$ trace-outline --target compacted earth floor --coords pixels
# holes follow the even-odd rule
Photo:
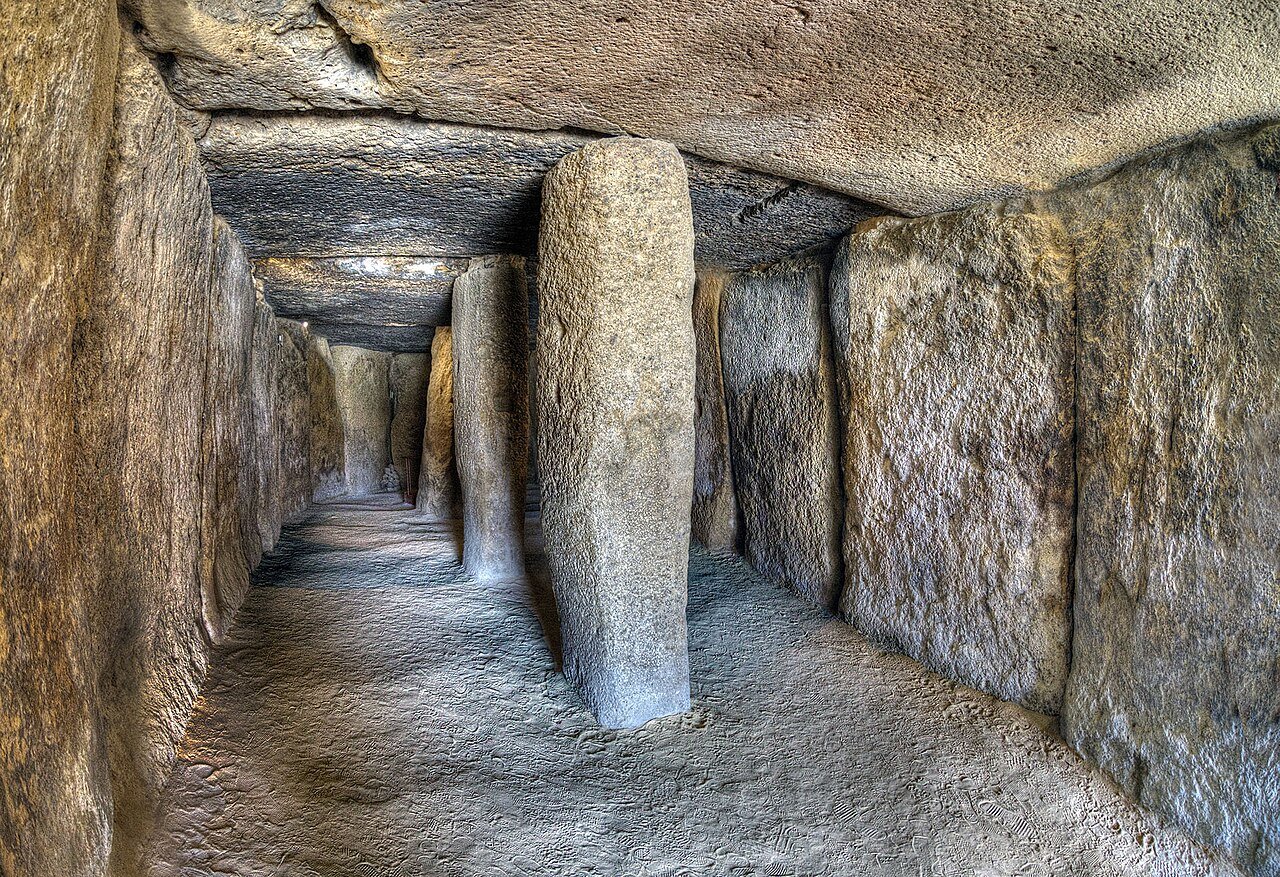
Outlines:
[[[151,875],[261,875],[267,877],[400,877],[404,875],[911,875],[1192,875],[1237,873],[1133,805],[1026,713],[933,675],[907,659],[879,652],[848,626],[761,579],[740,560],[692,552],[688,617],[694,710],[622,733],[599,728],[558,674],[555,618],[536,515],[530,517],[530,581],[482,588],[461,571],[454,524],[429,524],[389,499],[317,506],[287,532],[259,572],[233,633],[216,654],[173,773],[150,849]]]

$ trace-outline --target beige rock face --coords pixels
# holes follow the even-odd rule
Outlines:
[[[840,540],[843,502],[840,484],[838,420],[827,313],[827,269],[817,260],[800,260],[733,275],[726,284],[721,304],[720,341],[736,496],[743,516],[744,556],[758,571],[821,607],[834,610],[842,584]]]
[[[455,283],[453,297],[452,345],[455,452],[463,509],[463,565],[469,574],[482,581],[510,579],[524,574],[524,526],[529,434],[528,373],[528,288],[522,258],[498,256],[473,260],[470,268]]]
[[[1078,436],[1079,522],[1073,659],[1063,714],[1064,735],[1078,750],[1101,765],[1139,800],[1228,852],[1259,875],[1280,873],[1280,689],[1280,430],[1280,131],[1274,128],[1250,141],[1203,143],[1131,166],[1100,183],[1055,199],[1077,244],[1081,351]]]
[[[95,294],[105,280],[97,265],[104,172],[111,142],[112,92],[120,38],[114,3],[9,0],[0,6],[0,257],[0,574],[0,785],[0,871],[8,877],[87,876],[103,874],[109,847],[110,792],[95,689],[99,662],[94,647],[102,623],[90,601],[91,583],[79,566],[76,465],[72,348],[78,302]]]
[[[458,491],[456,469],[454,459],[454,407],[453,384],[452,331],[449,326],[436,327],[432,344],[423,444],[416,507],[419,513],[436,520],[452,519]]]
[[[696,344],[695,419],[695,471],[691,523],[693,537],[711,552],[731,552],[739,546],[739,515],[734,493],[727,415],[722,374],[719,329],[719,312],[723,289],[729,275],[723,271],[700,270],[697,275],[693,303],[693,320]]]
[[[430,369],[430,358],[428,354],[416,353],[397,353],[392,356],[390,370],[390,386],[392,405],[391,440],[391,463],[397,471],[403,494],[415,494],[420,472]]]
[[[365,495],[381,491],[384,472],[389,463],[391,410],[389,390],[390,354],[351,346],[335,345],[330,348],[335,371],[336,392],[344,430],[344,460],[346,493],[353,495]]]
[[[918,660],[943,675],[1040,712],[1058,713],[1066,678],[1070,631],[1068,578],[1073,544],[1074,298],[1069,247],[1057,218],[1013,203],[918,220],[880,222],[847,238],[831,271],[831,312],[843,430],[845,588],[840,601],[841,614],[874,641]]]
[[[927,11],[889,0],[855,4],[826,0],[797,5],[697,0],[599,7],[554,0],[435,6],[427,16],[414,4],[343,0],[324,3],[325,16],[304,0],[133,0],[128,5],[145,25],[153,46],[176,55],[170,81],[183,100],[205,108],[389,107],[430,118],[533,129],[574,128],[661,138],[702,156],[816,183],[914,213],[932,212],[1027,187],[1040,188],[1208,125],[1280,113],[1280,77],[1275,76],[1273,52],[1280,25],[1257,0],[1131,0],[1122,4],[1098,0],[1006,0],[995,6],[942,0]]]
[[[689,707],[689,670],[685,613],[694,452],[693,232],[684,164],[671,145],[625,138],[596,142],[559,162],[544,182],[539,246],[538,397],[539,470],[543,492],[543,519],[553,586],[560,615],[565,674],[602,725],[625,728]]]
[[[310,454],[313,497],[317,500],[329,499],[342,493],[344,486],[344,437],[341,413],[338,407],[335,374],[329,344],[325,338],[311,334],[308,340],[306,355],[311,410],[310,421]]]
[[[213,217],[197,154],[156,71],[131,40],[124,43],[117,83],[112,167],[108,171],[109,205],[102,225],[110,230],[105,278],[86,300],[84,318],[77,331],[78,425],[86,502],[77,512],[85,561],[97,572],[96,619],[104,671],[100,681],[111,766],[115,814],[111,873],[136,874],[138,846],[148,827],[154,798],[163,786],[206,664],[202,597],[215,587],[202,553],[202,528],[217,495],[205,489],[203,476],[209,463],[203,433],[212,394],[207,389],[208,328],[212,311]]]

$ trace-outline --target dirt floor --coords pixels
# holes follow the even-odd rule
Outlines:
[[[453,525],[430,525],[387,500],[315,507],[262,566],[234,633],[218,651],[175,769],[151,848],[152,875],[262,875],[268,877],[399,877],[403,875],[911,875],[1193,875],[1238,873],[1135,807],[1026,713],[931,674],[909,660],[879,652],[850,627],[762,580],[738,559],[691,554],[689,616],[694,710],[632,731],[602,731],[567,688],[555,665],[555,629],[536,519],[530,519],[531,582],[481,588],[460,572]]]

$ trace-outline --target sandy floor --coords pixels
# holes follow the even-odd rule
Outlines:
[[[1188,875],[1236,873],[1125,802],[1106,781],[1019,711],[934,676],[908,660],[879,653],[850,628],[761,580],[737,559],[715,559],[695,550],[691,561],[689,619],[695,710],[627,733],[599,730],[556,673],[553,615],[549,640],[538,620],[548,615],[545,584],[482,589],[461,574],[450,528],[426,525],[404,510],[337,505],[317,507],[262,567],[232,638],[219,650],[175,770],[154,841],[152,875],[264,875],[268,877],[398,877],[402,875],[912,875]],[[546,582],[533,527],[534,580]]]

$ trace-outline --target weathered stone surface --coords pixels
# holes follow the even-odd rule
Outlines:
[[[699,270],[693,300],[693,321],[696,345],[694,493],[691,514],[692,536],[711,552],[730,552],[738,549],[740,524],[734,488],[729,445],[729,431],[721,364],[719,313],[722,293],[729,276],[725,271]]]
[[[311,333],[306,352],[310,406],[310,455],[313,496],[315,500],[329,499],[341,494],[345,488],[344,463],[344,436],[342,419],[337,400],[335,373],[328,340]]]
[[[435,327],[430,325],[384,326],[353,323],[335,323],[322,320],[309,320],[309,327],[311,331],[328,339],[332,345],[349,346],[392,353],[407,352],[423,352],[430,349]]]
[[[130,0],[154,47],[174,54],[170,80],[185,102],[207,108],[385,107],[436,119],[534,129],[572,128],[659,138],[706,157],[820,184],[913,213],[928,213],[1026,188],[1046,188],[1068,177],[1210,125],[1280,113],[1280,79],[1274,75],[1274,47],[1280,24],[1258,0],[1218,0],[1189,7],[1166,0],[1010,0],[996,7],[959,0],[941,0],[927,10],[886,0],[853,5],[841,0],[817,0],[800,5],[690,0],[612,8],[549,0],[437,5],[427,14],[412,4],[351,0],[325,2],[330,19],[300,0]]]
[[[454,458],[454,405],[453,382],[452,331],[447,325],[435,329],[430,358],[430,370],[421,463],[416,502],[416,508],[419,513],[437,520],[446,520],[454,517],[454,507],[458,493],[456,468]]]
[[[0,872],[9,877],[96,877],[105,871],[110,842],[110,791],[96,688],[104,626],[92,602],[91,570],[82,565],[76,530],[85,524],[77,515],[73,342],[78,303],[95,295],[106,278],[98,267],[104,172],[111,143],[112,96],[120,36],[114,3],[8,0],[0,8],[0,242],[0,688]]]
[[[217,208],[243,236],[254,257],[357,257],[372,253],[418,258],[420,254],[531,253],[538,214],[538,195],[543,176],[559,159],[592,141],[591,137],[559,131],[532,132],[478,128],[387,116],[260,116],[216,116],[201,143]],[[699,263],[748,266],[834,241],[856,222],[882,209],[816,187],[687,156]],[[341,275],[333,278],[339,310],[351,313],[353,293]],[[299,272],[295,267],[285,285],[302,275],[310,283],[332,271]],[[386,274],[376,273],[377,282],[361,290],[366,297],[380,294]],[[344,322],[317,309],[314,316],[335,323]],[[392,285],[386,292],[398,303],[403,293]]]
[[[234,232],[220,219],[215,217],[212,262],[212,310],[208,360],[209,422],[204,424],[205,483],[212,492],[212,502],[206,502],[203,541],[204,563],[211,567],[202,574],[202,604],[204,629],[212,642],[221,642],[249,587],[249,572],[260,558],[261,548],[257,526],[259,487],[256,475],[259,464],[251,406],[251,375],[256,296],[251,266]]]
[[[601,723],[613,727],[635,726],[655,717],[689,708],[689,671],[685,614],[688,545],[694,457],[693,233],[684,166],[673,146],[624,137],[593,143],[563,160],[546,176],[539,243],[538,401],[539,457],[545,534],[562,635],[565,674]]]
[[[371,328],[355,330],[367,337],[379,327],[394,327],[396,338],[416,329],[429,348],[433,327],[450,323],[452,283],[467,267],[467,259],[367,256],[355,258],[312,259],[306,258],[270,258],[257,261],[254,271],[263,285],[264,295],[278,315],[344,329],[349,324]],[[343,343],[341,336],[335,336],[334,343]]]
[[[845,499],[843,616],[881,646],[905,653],[943,675],[1036,711],[1058,714],[1067,673],[1074,486],[1073,464],[1075,329],[1070,249],[1057,219],[1014,202],[918,220],[884,220],[852,234],[838,252],[830,283],[833,338],[844,432],[842,457]]]
[[[430,354],[402,353],[393,355],[390,368],[390,385],[392,412],[391,433],[391,463],[397,471],[402,487],[406,494],[415,493],[422,454],[430,367]]]
[[[384,472],[389,463],[391,411],[389,381],[391,354],[342,345],[333,345],[330,350],[335,372],[336,393],[344,427],[344,461],[346,492],[352,496],[381,492]]]
[[[94,610],[102,674],[99,684],[112,778],[114,814],[110,872],[123,876],[139,872],[139,846],[149,827],[155,797],[164,784],[206,665],[206,639],[202,628],[203,596],[213,588],[202,552],[203,526],[216,493],[205,490],[206,452],[203,432],[209,412],[207,361],[212,298],[213,215],[196,151],[155,69],[131,40],[123,42],[117,82],[112,162],[108,172],[109,205],[100,225],[109,230],[104,280],[88,293],[77,335],[77,427],[84,478],[77,513],[82,558],[97,577]]]
[[[1093,186],[1055,198],[1078,250],[1080,344],[1078,439],[1079,516],[1072,666],[1063,713],[1064,735],[1078,750],[1101,765],[1139,800],[1231,854],[1257,874],[1280,874],[1280,575],[1280,202],[1275,171],[1261,166],[1273,129],[1253,141],[1204,142],[1138,163]]]
[[[742,512],[744,555],[757,570],[824,609],[834,609],[843,582],[840,546],[843,502],[839,469],[838,422],[827,313],[826,268],[819,260],[799,260],[732,275],[723,289],[720,318],[721,353],[736,497]]]
[[[298,321],[274,318],[278,331],[276,353],[280,360],[277,394],[278,415],[281,422],[281,441],[279,451],[281,462],[281,480],[276,488],[281,504],[281,525],[297,514],[309,504],[313,493],[310,455],[311,441],[310,428],[311,420],[310,379],[306,356],[309,343],[309,333]]]
[[[524,528],[528,451],[528,291],[522,258],[498,256],[473,260],[470,269],[455,281],[452,324],[453,402],[456,465],[461,489],[463,520],[463,564],[470,575],[482,581],[502,580],[524,575]]]

